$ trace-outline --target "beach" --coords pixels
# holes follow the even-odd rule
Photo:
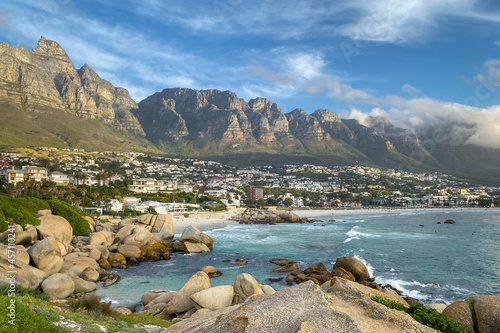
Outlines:
[[[239,223],[235,219],[236,215],[244,211],[244,209],[238,209],[221,212],[206,212],[190,214],[189,217],[184,217],[183,215],[175,216],[173,217],[174,225],[174,232],[179,235],[186,227],[190,226],[194,226],[200,230],[204,230],[218,227],[222,227],[230,224]]]
[[[389,214],[405,212],[409,213],[428,212],[458,211],[481,210],[496,211],[500,212],[500,208],[486,208],[441,207],[437,208],[373,208],[351,209],[297,209],[291,211],[301,217],[310,218],[331,217],[335,220],[335,216],[340,216],[366,214]],[[179,234],[187,227],[192,225],[201,230],[223,227],[231,224],[238,223],[235,219],[237,215],[242,213],[245,209],[240,208],[238,209],[221,212],[202,212],[191,214],[187,218],[182,215],[174,216],[174,233]]]

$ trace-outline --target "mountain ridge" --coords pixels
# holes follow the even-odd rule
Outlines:
[[[311,113],[299,108],[286,113],[275,103],[265,98],[259,97],[246,101],[233,92],[214,89],[198,90],[187,88],[167,88],[153,94],[138,103],[133,100],[125,88],[116,87],[101,78],[87,63],[77,70],[65,51],[58,43],[41,37],[36,47],[30,51],[21,46],[12,47],[6,43],[0,43],[0,114],[4,122],[0,127],[0,146],[46,145],[110,149],[146,150],[182,157],[209,158],[237,164],[254,163],[281,164],[293,162],[342,165],[362,164],[414,171],[451,171],[461,173],[483,174],[500,178],[497,167],[500,162],[500,150],[453,142],[435,142],[430,135],[419,134],[394,125],[387,118],[369,117],[361,123],[355,119],[342,119],[332,110],[318,109]]]

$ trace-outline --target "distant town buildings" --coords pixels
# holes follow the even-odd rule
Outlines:
[[[263,194],[263,190],[254,186],[247,185],[246,189],[247,193],[247,199],[250,200],[260,200],[264,198]]]

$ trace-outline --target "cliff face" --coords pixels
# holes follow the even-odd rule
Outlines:
[[[185,152],[197,156],[211,156],[257,152],[264,152],[274,154],[298,154],[332,159],[337,163],[379,163],[395,166],[414,148],[421,154],[423,149],[416,137],[411,137],[409,143],[394,134],[396,144],[375,129],[361,125],[355,120],[342,120],[333,111],[320,109],[309,115],[305,110],[297,109],[284,114],[277,104],[263,98],[257,98],[246,102],[230,91],[206,90],[197,91],[192,89],[174,88],[158,92],[139,103],[139,108],[134,112],[144,129],[149,140],[166,148]],[[406,131],[391,125],[390,134],[399,130]]]
[[[77,70],[66,53],[58,43],[46,39],[42,37],[34,50],[30,51],[21,46],[11,47],[5,43],[0,44],[0,101],[11,105],[22,106],[27,112],[40,112],[46,108],[54,109],[73,114],[83,119],[96,119],[113,128],[139,135],[144,135],[144,131],[135,117],[130,111],[138,106],[130,97],[127,90],[120,88],[116,88],[110,83],[102,79],[87,65]]]

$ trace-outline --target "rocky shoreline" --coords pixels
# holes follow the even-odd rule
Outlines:
[[[53,299],[78,298],[97,289],[97,281],[102,281],[104,288],[120,280],[117,273],[108,273],[107,270],[113,268],[124,268],[147,261],[169,260],[172,252],[196,253],[207,252],[213,247],[213,239],[192,226],[185,229],[181,237],[174,241],[174,233],[172,217],[166,214],[155,215],[147,214],[118,221],[102,223],[89,217],[85,217],[92,231],[91,236],[74,236],[71,224],[63,217],[54,215],[49,211],[41,211],[37,214],[41,224],[36,226],[28,225],[24,228],[18,225],[15,226],[15,260],[9,260],[9,246],[0,243],[0,281],[7,281],[10,271],[15,271],[15,282],[27,288],[40,289]],[[0,235],[0,240],[6,240],[9,230]]]
[[[140,298],[143,308],[136,312],[168,321],[183,319],[163,332],[196,332],[269,331],[270,326],[276,332],[306,332],[321,331],[358,332],[436,332],[403,313],[373,301],[373,296],[379,296],[408,308],[419,303],[389,285],[381,286],[370,275],[365,265],[355,258],[343,257],[338,259],[330,270],[322,263],[316,263],[302,270],[291,259],[277,258],[269,260],[278,266],[274,271],[280,273],[287,272],[286,283],[294,286],[276,292],[271,286],[261,284],[248,272],[237,276],[233,285],[211,287],[210,280],[222,274],[215,268],[208,265],[192,276],[180,290],[150,290]],[[193,226],[185,228],[181,236],[175,240],[172,216],[145,214],[137,217],[103,223],[86,217],[92,232],[90,236],[73,236],[72,226],[67,220],[48,211],[39,211],[40,224],[36,226],[16,227],[16,243],[14,268],[17,272],[15,282],[29,288],[40,289],[55,300],[78,299],[97,288],[98,280],[108,287],[119,280],[119,274],[106,272],[111,268],[126,268],[144,261],[169,260],[172,252],[199,253],[210,251],[214,245],[213,239]],[[473,332],[499,332],[500,322],[500,296],[476,295],[450,305],[434,304],[427,306],[462,324]],[[291,212],[259,210],[247,210],[237,217],[240,223],[305,223],[310,221]],[[8,280],[8,271],[12,271],[8,257],[8,247],[0,244],[0,280]],[[123,314],[135,313],[138,306],[114,310]],[[5,240],[6,232],[0,238]]]

